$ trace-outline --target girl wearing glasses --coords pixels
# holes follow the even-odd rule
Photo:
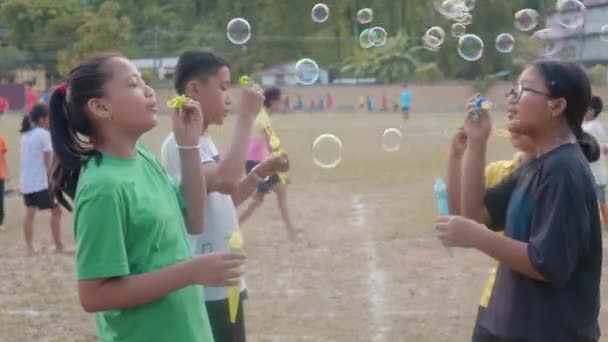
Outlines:
[[[498,185],[486,190],[484,171],[486,148],[492,125],[489,114],[481,110],[479,121],[473,121],[469,115],[465,121],[464,128],[468,139],[463,165],[462,187],[467,190],[462,193],[462,212],[465,217],[455,216],[440,217],[436,224],[439,239],[447,246],[474,248],[497,260],[499,264],[494,287],[486,309],[480,313],[477,326],[473,334],[473,341],[598,341],[600,333],[598,321],[599,307],[599,290],[602,262],[601,228],[594,180],[587,161],[598,158],[599,149],[594,140],[584,136],[581,125],[591,97],[590,83],[584,71],[575,64],[555,61],[541,61],[531,65],[521,73],[518,84],[508,95],[507,104],[510,132],[528,136],[535,145],[535,159],[521,166]],[[476,100],[471,98],[467,108],[470,113]],[[504,236],[493,233],[504,229]]]

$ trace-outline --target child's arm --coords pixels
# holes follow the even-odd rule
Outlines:
[[[187,230],[189,234],[202,234],[204,227],[204,218],[205,214],[207,193],[205,181],[203,174],[200,154],[198,149],[187,150],[181,149],[179,150],[181,170],[181,189],[182,195],[185,201],[185,210],[184,217]]]
[[[198,256],[190,260],[148,273],[129,275],[111,278],[83,280],[79,281],[78,288],[81,305],[86,312],[95,312],[111,310],[132,308],[149,303],[187,286],[200,284],[223,287],[237,285],[239,274],[233,270],[243,263],[244,258],[243,254],[227,253],[210,253],[205,255]]]
[[[447,187],[447,194],[448,206],[451,215],[461,215],[461,193],[462,171],[462,164],[464,151],[466,148],[466,135],[462,129],[459,129],[453,138],[448,159],[447,175],[446,179]]]
[[[2,153],[2,160],[1,160],[3,167],[4,165],[5,174],[5,178],[6,180],[10,180],[10,171],[6,156],[5,152],[3,155]],[[2,195],[1,193],[0,196]]]
[[[250,141],[254,119],[255,115],[259,112],[263,103],[263,95],[258,87],[243,88],[241,103],[241,112],[238,116],[234,133],[228,152],[216,163],[210,163],[204,164],[203,168],[208,192],[220,192],[226,194],[231,194],[235,191],[242,176],[246,158],[247,148]]]
[[[232,199],[235,207],[237,207],[248,199],[254,192],[258,184],[263,181],[263,179],[273,174],[280,172],[286,172],[289,168],[289,162],[286,155],[282,155],[284,156],[270,157],[259,164],[246,176],[242,178],[238,185],[236,190],[232,195]]]

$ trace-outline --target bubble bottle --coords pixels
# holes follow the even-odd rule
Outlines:
[[[476,122],[479,121],[479,110],[484,109],[482,110],[487,110],[486,111],[491,109],[493,105],[494,104],[481,96],[479,96],[475,101],[475,105],[473,110],[471,114],[472,120]]]
[[[447,186],[442,178],[436,178],[435,185],[434,183],[434,188],[436,195],[437,200],[438,212],[440,216],[444,216],[449,215],[449,210],[447,198]],[[452,249],[448,247],[447,249],[450,256],[454,256],[453,255]]]
[[[228,288],[228,293],[229,311],[230,319],[231,323],[235,323],[239,307],[240,291],[240,285],[233,285]],[[236,253],[242,253],[242,243],[243,245],[242,237],[239,230],[232,232],[229,242],[229,247],[231,252]]]

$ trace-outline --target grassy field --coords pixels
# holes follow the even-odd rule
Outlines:
[[[433,223],[436,216],[436,204],[432,187],[435,177],[443,175],[450,135],[462,120],[456,114],[416,115],[402,127],[402,149],[392,154],[381,149],[382,131],[402,125],[399,115],[380,114],[300,115],[293,114],[276,118],[276,127],[290,156],[292,168],[290,194],[290,204],[295,224],[307,233],[308,241],[288,243],[273,196],[269,197],[262,208],[242,227],[248,256],[247,268],[250,299],[246,304],[246,318],[250,341],[360,341],[364,342],[431,341],[469,341],[480,293],[492,264],[490,259],[475,251],[458,249],[451,258],[434,237]],[[83,312],[78,303],[73,256],[53,255],[47,216],[43,214],[37,219],[35,239],[41,252],[31,257],[26,256],[21,230],[23,207],[21,196],[8,197],[6,231],[0,234],[0,341],[95,341],[94,317]],[[321,133],[333,133],[340,137],[343,144],[342,163],[334,169],[320,169],[312,162],[311,143]],[[0,120],[0,134],[6,137],[10,151],[9,159],[15,185],[19,156],[18,117]],[[513,151],[506,138],[492,137],[489,160],[511,158]],[[144,142],[155,153],[169,130],[168,120],[163,119],[159,127],[144,137]],[[211,131],[223,148],[233,128],[233,118],[229,118],[225,127]],[[71,242],[71,216],[65,214],[64,235]],[[608,316],[602,310],[601,325],[605,331],[608,326]],[[499,116],[497,127],[505,121]],[[601,292],[606,293],[605,281]]]

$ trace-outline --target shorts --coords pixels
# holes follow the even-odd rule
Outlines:
[[[410,108],[408,107],[402,107],[402,112],[406,113],[410,111]]]
[[[208,301],[205,303],[213,335],[216,342],[246,342],[246,333],[244,317],[244,302],[247,296],[246,290],[241,292],[238,310],[235,323],[230,322],[229,301],[226,299],[215,301]]]
[[[274,185],[279,183],[280,181],[278,174],[273,174],[265,179],[265,180],[257,185],[257,192],[266,194],[271,192]],[[248,174],[252,171],[255,166],[259,164],[259,162],[251,160],[247,160],[245,167],[246,173]]]
[[[47,189],[45,189],[40,191],[23,195],[24,201],[26,207],[35,207],[41,210],[49,209],[53,209],[57,206],[50,191]]]
[[[598,201],[603,204],[607,203],[606,202],[606,185],[596,185],[596,190]]]

